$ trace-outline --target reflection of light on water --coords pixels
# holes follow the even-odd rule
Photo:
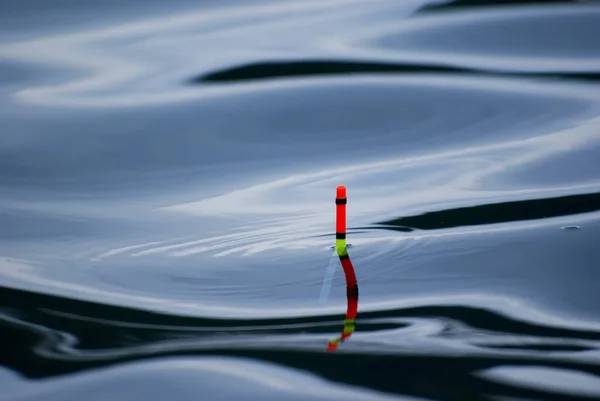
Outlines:
[[[517,199],[596,189],[596,183],[574,183],[570,186],[521,190],[497,191],[493,186],[493,179],[481,184],[483,178],[498,175],[524,163],[543,158],[550,158],[566,149],[586,145],[598,139],[598,120],[592,120],[586,125],[534,138],[383,162],[358,164],[312,174],[306,173],[238,190],[232,194],[164,208],[159,213],[176,213],[191,216],[211,212],[226,216],[238,214],[255,216],[256,224],[210,237],[176,241],[158,232],[156,240],[116,247],[89,257],[103,261],[96,267],[86,266],[83,260],[70,262],[71,266],[47,268],[44,264],[3,260],[0,264],[0,279],[3,285],[35,291],[50,291],[73,297],[182,314],[228,316],[260,316],[307,315],[339,313],[339,305],[323,307],[298,307],[272,304],[254,307],[243,304],[228,306],[214,298],[201,300],[196,296],[185,299],[181,293],[189,288],[178,283],[172,293],[162,277],[182,275],[181,266],[172,266],[169,257],[179,258],[186,269],[197,268],[196,260],[190,257],[201,254],[234,258],[224,270],[224,276],[235,281],[234,266],[246,266],[239,256],[250,256],[259,252],[282,251],[292,258],[307,254],[316,261],[315,253],[322,249],[323,261],[329,257],[334,238],[323,234],[333,234],[334,222],[331,191],[340,181],[347,185],[352,202],[348,209],[349,228],[372,223],[373,216],[383,217],[420,212],[438,203],[448,205]],[[384,231],[371,232],[367,235],[349,232],[350,238],[360,252],[382,242],[388,250],[405,241],[453,236],[463,236],[467,242],[476,235],[578,224],[598,217],[582,215],[551,219],[423,232],[399,233]],[[462,294],[383,301],[365,298],[360,306],[362,311],[415,305],[453,303],[472,305],[483,304],[510,314],[519,311],[533,320],[560,325],[563,320],[524,306],[521,301],[505,297],[491,297],[480,294]],[[111,268],[113,260],[120,271],[117,275],[117,287],[96,279],[93,275]],[[135,277],[142,287],[145,279],[155,285],[136,290],[126,277]],[[312,272],[298,271],[296,276],[289,278],[298,284],[299,277],[311,277]],[[129,271],[127,263],[134,257],[141,270]],[[394,183],[377,181],[381,175],[396,179]],[[373,187],[386,189],[379,198],[372,191]],[[495,159],[496,154],[506,155],[503,159]],[[263,291],[258,283],[256,290]]]
[[[387,23],[381,21],[364,29],[351,31],[346,35],[328,39],[323,45],[335,54],[358,56],[372,60],[393,61],[404,63],[456,66],[496,71],[555,72],[581,72],[598,71],[600,67],[600,58],[597,53],[599,32],[597,21],[600,9],[580,4],[545,4],[541,5],[500,6],[435,14],[425,14],[404,20],[400,25],[395,19]],[[528,33],[508,34],[514,29],[524,30]],[[587,51],[581,51],[582,41],[586,41]],[[575,27],[584,33],[573,34]],[[525,35],[532,36],[527,40],[522,40]],[[505,43],[504,48],[495,42]],[[540,46],[545,52],[540,54]],[[450,44],[449,38],[454,39]]]
[[[212,258],[207,267],[193,256],[202,255],[236,259],[223,270],[253,266],[246,257],[270,251],[290,251],[291,258],[322,250],[325,259],[333,238],[324,235],[333,233],[333,209],[331,205],[331,189],[341,182],[347,184],[353,200],[349,210],[350,227],[364,226],[389,217],[417,214],[434,209],[598,190],[598,182],[574,182],[554,187],[530,186],[526,189],[498,188],[495,178],[533,161],[552,158],[568,150],[580,149],[599,140],[598,119],[574,128],[543,135],[557,119],[551,113],[560,111],[560,102],[536,109],[528,107],[543,98],[563,100],[569,111],[563,120],[571,121],[593,112],[598,100],[597,89],[564,83],[530,82],[526,80],[439,76],[364,77],[290,80],[281,82],[235,85],[220,89],[177,87],[173,83],[198,74],[209,68],[249,61],[247,52],[234,55],[242,47],[265,49],[256,43],[240,42],[221,59],[208,59],[211,40],[221,46],[238,41],[246,32],[232,22],[236,18],[251,18],[245,9],[238,14],[218,13],[197,14],[0,47],[0,57],[29,62],[54,64],[86,71],[90,75],[51,87],[30,87],[19,93],[20,99],[31,103],[75,107],[139,106],[223,94],[294,94],[297,88],[319,88],[311,96],[323,91],[349,87],[376,91],[383,87],[399,92],[407,88],[416,94],[422,89],[428,93],[415,101],[419,109],[425,110],[442,89],[457,97],[464,93],[477,93],[464,107],[474,107],[474,112],[465,114],[469,122],[479,122],[479,112],[485,124],[470,126],[471,136],[460,137],[464,125],[452,127],[453,134],[459,136],[457,143],[430,148],[429,153],[416,155],[407,148],[406,157],[373,162],[361,160],[335,168],[300,173],[190,203],[177,203],[155,211],[153,217],[176,220],[178,214],[198,223],[196,232],[186,237],[175,229],[161,231],[159,225],[135,244],[114,243],[82,260],[73,260],[69,268],[45,268],[41,265],[6,262],[0,270],[1,281],[20,287],[59,291],[79,297],[193,314],[203,313],[223,316],[241,314],[310,314],[337,311],[335,307],[321,309],[272,307],[257,309],[174,298],[195,285],[176,285],[177,296],[169,292],[169,284],[159,280],[183,276],[181,268],[215,269]],[[589,216],[401,234],[383,231],[351,235],[359,250],[387,241],[394,247],[403,241],[448,236],[463,236],[468,241],[476,234],[568,224],[589,219]],[[306,2],[251,9],[255,16],[273,20],[270,25],[289,30],[289,20],[281,17],[292,10],[296,19],[299,8],[322,16],[307,15],[304,22],[320,18],[335,20],[355,10],[340,12],[349,2]],[[509,126],[498,129],[503,134],[513,128],[511,117],[526,123],[528,138],[506,140],[480,135],[490,140],[482,146],[463,146],[480,131],[494,130],[496,121]],[[246,219],[249,215],[254,221],[209,236],[202,223],[205,216]],[[535,115],[530,119],[517,114],[497,119],[484,115],[489,105],[492,114],[513,101],[527,112],[532,109]],[[427,130],[432,133],[443,129],[457,107],[447,110],[442,103]],[[363,308],[384,308],[403,304],[401,300],[382,303],[365,301]],[[90,280],[90,275],[106,272],[116,285]],[[144,279],[156,286],[135,291],[132,276],[142,288]],[[452,299],[439,297],[414,301],[436,303]],[[487,302],[488,298],[477,295],[462,300]],[[488,104],[483,99],[494,99],[495,94],[511,94]],[[326,37],[337,29],[333,24],[326,29]],[[84,264],[90,260],[100,262],[93,268]],[[301,270],[297,275],[306,278],[309,274]],[[157,80],[144,78],[155,72]],[[518,102],[521,96],[529,96],[526,102]],[[170,71],[168,76],[162,74],[162,69]],[[308,110],[318,113],[318,106]],[[86,248],[79,242],[77,250]]]
[[[21,62],[57,66],[83,73],[68,82],[25,88],[14,94],[20,101],[47,106],[107,108],[163,104],[261,89],[281,87],[279,83],[242,84],[223,87],[208,86],[185,88],[181,83],[201,73],[258,59],[282,58],[282,43],[297,45],[289,57],[296,58],[301,50],[316,57],[350,57],[371,60],[434,62],[453,60],[456,64],[477,65],[494,68],[504,63],[504,68],[537,69],[559,68],[577,70],[589,70],[598,67],[598,60],[549,58],[536,60],[519,55],[510,57],[444,54],[437,49],[434,54],[358,48],[355,43],[394,32],[419,28],[428,24],[462,23],[463,17],[441,16],[443,22],[434,17],[408,19],[399,26],[398,18],[409,14],[428,1],[390,1],[332,0],[327,2],[311,1],[234,8],[225,10],[204,10],[200,12],[139,22],[103,29],[57,36],[21,43],[0,45],[0,58]],[[370,14],[388,10],[393,10],[393,27],[365,23]],[[504,18],[511,21],[524,15],[521,9],[475,14],[480,18]],[[542,15],[563,12],[585,15],[590,10],[565,7],[550,11],[532,8],[528,15]],[[493,82],[485,80],[478,85],[491,89],[511,86],[510,82]],[[460,78],[438,79],[436,85],[456,84]],[[293,80],[285,84],[288,88],[294,87]],[[303,79],[298,85],[303,86],[310,81]],[[528,83],[516,83],[526,89]]]
[[[253,227],[224,235],[154,247],[149,246],[131,256],[143,256],[161,253],[179,257],[211,252],[216,256],[224,256],[236,253],[247,255],[274,249],[306,249],[331,245],[331,238],[317,236],[332,232],[333,210],[328,205],[331,189],[340,182],[346,182],[353,199],[349,212],[350,227],[372,224],[373,215],[381,219],[390,216],[417,214],[431,209],[433,205],[459,205],[524,199],[598,190],[598,182],[576,183],[560,187],[516,189],[498,191],[493,186],[493,177],[521,165],[554,156],[562,152],[586,146],[600,138],[597,128],[600,121],[592,120],[585,125],[543,136],[390,161],[352,165],[332,170],[301,174],[233,191],[223,195],[194,202],[166,207],[165,211],[196,215],[206,215],[227,217],[257,215],[269,218],[262,224],[259,219]],[[495,226],[471,227],[432,233],[410,233],[401,237],[383,234],[376,238],[361,238],[362,245],[374,241],[397,241],[407,237],[420,237],[444,235],[461,235],[498,230],[511,230],[556,223],[559,219],[547,221],[534,221]],[[381,179],[382,175],[386,177],[399,177],[391,183]],[[484,178],[491,183],[485,186],[480,183]]]
[[[531,389],[538,389],[545,392],[550,391],[567,395],[589,397],[600,397],[600,380],[597,376],[584,372],[560,368],[537,366],[517,366],[501,365],[483,371],[476,374],[476,375],[486,379],[511,385]]]
[[[0,258],[0,274],[3,284],[13,288],[44,293],[58,294],[68,298],[83,299],[108,304],[162,312],[183,316],[197,316],[223,318],[238,318],[242,319],[317,316],[338,314],[343,307],[336,306],[312,307],[277,307],[272,304],[255,307],[241,305],[235,306],[215,305],[214,302],[203,303],[194,300],[168,299],[157,295],[144,295],[119,291],[113,291],[99,287],[97,282],[90,285],[70,283],[64,280],[44,277],[40,272],[44,267],[37,264]],[[408,299],[376,300],[362,299],[361,304],[361,313],[415,307],[448,305],[486,308],[521,321],[534,323],[549,327],[568,327],[572,330],[593,330],[600,331],[600,325],[588,320],[580,320],[572,316],[566,317],[534,307],[528,300],[488,293],[462,293],[460,294],[441,294],[433,296],[413,296]]]
[[[299,43],[307,43],[307,36],[315,37],[315,27],[323,26],[326,31],[332,30],[328,20],[337,20],[363,12],[373,12],[387,2],[365,2],[361,0],[332,0],[327,2],[313,1],[257,5],[220,10],[207,10],[170,17],[165,17],[103,29],[45,38],[27,42],[0,46],[0,58],[46,65],[53,65],[84,72],[84,76],[63,83],[23,89],[15,95],[22,101],[49,106],[88,107],[123,107],[165,103],[193,99],[223,92],[219,90],[206,89],[199,91],[193,88],[183,90],[179,84],[202,71],[217,68],[249,53],[255,58],[262,48],[267,56],[270,46],[281,46],[277,40],[269,46],[267,38],[275,38],[285,35],[291,41],[296,36]],[[413,10],[421,1],[412,1],[402,7]],[[270,34],[256,35],[257,26]]]
[[[485,177],[501,173],[517,166],[553,156],[557,154],[586,146],[600,138],[597,128],[600,124],[600,119],[593,119],[579,126],[550,134],[481,146],[469,147],[419,156],[372,163],[350,164],[341,168],[312,173],[300,174],[234,191],[218,196],[199,201],[166,207],[165,210],[202,215],[230,216],[235,215],[319,215],[323,208],[323,201],[314,201],[327,199],[327,194],[338,182],[347,182],[357,206],[352,207],[352,217],[384,213],[391,208],[395,212],[409,213],[420,208],[414,203],[427,203],[428,208],[438,200],[454,202],[459,199],[478,197],[483,198],[492,194],[496,201],[512,199],[518,196],[579,190],[596,186],[587,184],[567,186],[563,188],[537,188],[531,187],[526,190],[503,191],[503,197],[499,198],[493,187],[487,193],[485,188],[478,188],[478,182]],[[382,181],[378,175],[394,177],[393,181]],[[279,195],[285,193],[285,201]]]
[[[153,242],[142,244],[125,247],[121,248],[113,249],[109,251],[105,252],[98,256],[90,259],[94,261],[99,261],[105,258],[111,257],[131,251],[136,250],[141,248],[150,247],[150,246],[163,244],[163,242]]]
[[[111,396],[115,399],[135,399],[137,395],[152,394],[156,399],[173,398],[180,400],[196,400],[199,394],[219,394],[219,399],[246,399],[250,393],[269,399],[308,399],[320,401],[346,400],[383,401],[425,401],[416,397],[391,395],[365,388],[338,384],[302,370],[278,364],[252,359],[232,357],[197,356],[171,357],[125,363],[47,380],[33,381],[11,394],[7,401],[40,399],[51,401],[79,400],[82,394],[87,394],[86,398],[92,400],[105,399],[106,388],[110,389]],[[101,359],[101,351],[98,355],[54,355],[55,359],[92,361]]]

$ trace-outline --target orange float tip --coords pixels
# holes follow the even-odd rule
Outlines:
[[[336,198],[341,199],[346,198],[346,187],[342,185],[341,185],[337,187],[336,194]]]

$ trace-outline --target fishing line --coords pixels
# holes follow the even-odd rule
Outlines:
[[[327,302],[331,289],[333,279],[334,279],[338,264],[338,258],[336,250],[334,250],[327,268],[321,289],[319,300],[319,305],[324,306]]]

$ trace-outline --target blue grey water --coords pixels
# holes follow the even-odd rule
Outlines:
[[[27,0],[0,4],[0,400],[6,400],[252,400],[600,400],[600,246],[600,3],[591,1],[466,1],[388,0],[200,1],[144,2],[137,0],[92,2]],[[348,240],[360,291],[356,330],[333,354],[324,349],[343,329],[346,298],[344,275],[338,265],[325,306],[319,299],[335,239],[335,186],[348,187]]]

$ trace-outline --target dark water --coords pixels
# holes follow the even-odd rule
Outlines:
[[[0,400],[105,400],[600,400],[600,89],[600,2],[464,1],[442,4],[424,1],[252,1],[97,2],[30,0],[0,3]],[[328,342],[342,333],[347,303],[346,284],[339,262],[326,305],[318,302],[335,237],[334,206],[335,186],[347,185],[350,252],[360,291],[355,331],[332,352],[326,352]]]

